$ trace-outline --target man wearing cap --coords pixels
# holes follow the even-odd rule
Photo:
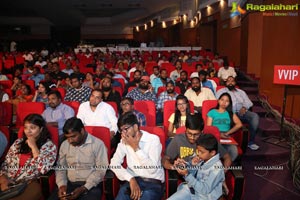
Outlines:
[[[141,80],[138,85],[139,86],[135,88],[126,95],[126,97],[130,97],[136,101],[141,100],[147,100],[152,101],[156,103],[157,100],[155,94],[153,93],[153,89],[150,83],[150,77],[148,76],[142,76]]]
[[[172,100],[176,100],[176,98],[178,95],[175,91],[175,85],[173,81],[171,80],[169,80],[166,85],[166,91],[163,92],[159,95],[157,103],[157,110],[156,117],[157,123],[162,123],[163,121],[163,106],[165,101]]]

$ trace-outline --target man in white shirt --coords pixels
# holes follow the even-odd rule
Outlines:
[[[155,135],[139,129],[139,123],[135,115],[131,111],[121,116],[118,122],[119,130],[122,138],[111,161],[110,167],[120,181],[126,181],[119,190],[116,200],[131,199],[137,200],[156,199],[161,199],[163,192],[163,184],[165,180],[164,175],[164,171],[161,164],[161,156],[162,146],[158,137]],[[125,156],[127,161],[127,169],[122,166]]]
[[[111,137],[112,138],[116,133],[118,129],[117,124],[117,119],[116,114],[112,106],[111,106],[103,101],[102,96],[103,98],[103,92],[99,89],[94,89],[91,94],[89,100],[89,101],[82,103],[79,107],[77,117],[81,119],[85,126],[102,126],[106,127],[110,129]]]
[[[184,95],[191,101],[194,103],[195,112],[196,111],[199,113],[201,113],[202,109],[202,104],[204,100],[215,100],[216,98],[211,90],[208,88],[202,87],[201,89],[200,79],[197,77],[195,77],[191,79],[191,88],[190,88],[186,91]]]
[[[182,64],[180,60],[177,60],[175,63],[175,67],[176,69],[170,73],[170,77],[175,83],[177,79],[178,78],[180,77],[180,73],[182,70]]]
[[[223,66],[224,64],[224,66],[219,69],[218,74],[218,78],[220,79],[220,83],[221,85],[225,85],[226,80],[227,82],[228,77],[230,77],[231,76],[235,78],[237,75],[234,68],[228,65],[230,64],[228,62],[225,58]]]
[[[3,87],[4,86],[0,85],[0,102],[4,102],[10,99],[9,98],[9,97],[7,93],[3,91]]]

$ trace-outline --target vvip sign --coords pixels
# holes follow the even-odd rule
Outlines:
[[[277,84],[294,85],[300,85],[300,65],[275,65],[274,68],[274,76],[273,83]]]

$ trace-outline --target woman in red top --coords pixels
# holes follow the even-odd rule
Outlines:
[[[57,151],[56,147],[50,138],[50,134],[46,126],[46,123],[42,116],[38,114],[29,114],[24,120],[24,128],[23,137],[16,140],[10,148],[1,167],[0,174],[0,183],[1,191],[8,190],[9,185],[19,183],[17,182],[27,181],[31,180],[23,193],[16,197],[16,199],[41,199],[42,193],[39,183],[35,180],[42,174],[46,174],[50,169],[53,165],[56,159]]]

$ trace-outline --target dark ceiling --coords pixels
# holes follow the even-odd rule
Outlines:
[[[47,20],[54,25],[83,25],[89,18],[104,18],[112,23],[112,25],[120,23],[121,24],[127,23],[130,24],[147,17],[152,16],[161,11],[175,6],[179,7],[180,0],[11,0],[1,1],[0,12],[0,17],[39,17]],[[101,19],[98,22],[101,23]]]

